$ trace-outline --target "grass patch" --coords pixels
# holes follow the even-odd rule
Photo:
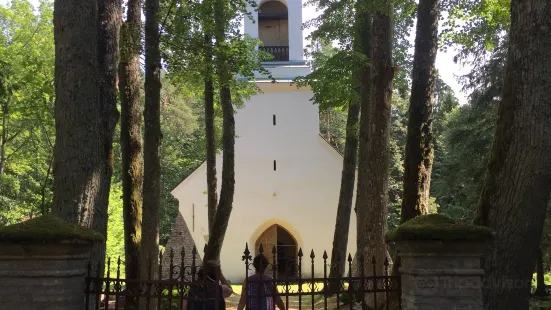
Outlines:
[[[287,291],[292,292],[298,292],[298,290],[299,286],[295,284],[293,285],[278,285],[277,288],[279,294],[285,294]],[[232,288],[235,294],[241,295],[243,288],[242,284],[238,285],[232,284]],[[302,290],[305,294],[310,293],[311,293],[311,283],[303,283],[302,286]],[[324,287],[324,283],[322,282],[314,282],[316,287],[315,288],[317,292],[321,291]],[[344,283],[344,289],[348,289],[348,283]]]
[[[68,223],[52,215],[44,215],[24,222],[0,228],[0,239],[4,241],[19,242],[55,242],[73,240],[79,240],[91,242],[99,242],[104,241],[104,237],[100,234],[90,229],[80,226]]]
[[[489,239],[493,237],[493,231],[487,227],[472,225],[467,225],[455,222],[454,220],[439,214],[430,214],[417,217],[406,222],[400,225],[386,235],[386,241],[393,241],[416,240],[447,241],[480,241]]]

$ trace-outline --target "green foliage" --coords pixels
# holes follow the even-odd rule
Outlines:
[[[350,102],[355,102],[359,101],[359,95],[357,91],[358,83],[355,73],[357,68],[362,66],[368,61],[364,54],[343,50],[339,50],[323,43],[319,48],[313,51],[312,55],[314,59],[314,71],[307,76],[295,78],[295,83],[300,87],[308,85],[311,86],[313,93],[313,102],[319,105],[321,110],[335,107],[338,108],[346,107]]]
[[[472,222],[476,212],[476,207],[483,184],[486,166],[492,143],[497,115],[497,103],[478,106],[474,105],[465,105],[454,110],[446,122],[444,131],[437,141],[439,146],[435,153],[435,163],[433,169],[433,180],[431,188],[431,194],[436,197],[442,213],[446,215],[465,222]]]
[[[197,89],[202,89],[205,77],[210,76],[215,83],[215,89],[218,89],[216,74],[218,73],[212,57],[207,55],[217,55],[227,60],[231,77],[230,81],[232,89],[232,100],[239,105],[247,98],[258,91],[257,86],[253,83],[246,83],[254,78],[254,72],[268,73],[261,65],[261,61],[267,57],[267,53],[259,52],[254,48],[261,42],[259,40],[240,34],[240,18],[246,16],[246,6],[249,1],[241,0],[233,0],[225,3],[230,6],[229,13],[225,17],[228,24],[225,42],[216,47],[213,40],[214,25],[213,14],[213,0],[199,1],[165,0],[162,11],[165,30],[162,34],[161,45],[163,56],[167,63],[167,74],[173,79],[177,79]],[[197,93],[200,99],[203,94]]]
[[[0,118],[6,121],[6,126],[0,129],[0,139],[5,134],[5,148],[6,160],[0,180],[0,188],[5,189],[0,192],[0,225],[12,224],[20,221],[23,217],[39,213],[45,214],[50,208],[52,196],[51,185],[51,167],[54,132],[53,107],[54,101],[53,75],[54,53],[53,26],[53,1],[41,1],[36,11],[28,0],[15,0],[6,6],[0,5],[0,24],[2,28],[0,35],[0,58],[2,62],[0,101],[3,107],[0,111]]]
[[[105,273],[109,272],[111,277],[115,277],[117,269],[117,260],[121,257],[121,270],[120,268],[121,277],[124,277],[124,230],[123,213],[122,190],[122,184],[119,182],[112,182],[109,199],[108,214],[108,228],[106,242],[106,265],[107,263],[107,259],[111,259],[109,269],[106,268]]]
[[[396,227],[400,220],[400,214],[402,197],[403,175],[404,170],[403,165],[405,149],[405,143],[407,131],[407,111],[409,100],[398,96],[393,96],[392,101],[390,153],[389,194],[389,204],[388,208],[389,214],[388,221],[389,229]],[[323,137],[329,136],[331,145],[341,153],[344,151],[345,133],[347,113],[343,108],[334,108],[333,109],[323,110],[320,111],[320,132]]]
[[[448,117],[441,117],[435,123],[436,143],[431,192],[441,207],[440,211],[446,215],[465,222],[473,222],[479,197],[483,185],[486,168],[497,120],[497,108],[502,87],[505,62],[505,51],[501,49],[496,49],[490,59],[468,74],[464,82],[467,87],[473,90],[469,104],[460,107],[446,94],[446,90],[440,84],[439,105],[436,115],[445,110],[450,111]]]
[[[510,21],[510,0],[445,0],[443,4],[445,10],[449,12],[448,18],[443,26],[442,33],[442,39],[445,46],[449,46],[456,43],[462,47],[460,58],[474,57],[473,63],[480,62],[487,52],[491,52],[497,48],[503,45],[506,39],[505,35],[509,29]]]
[[[392,229],[397,226],[400,221],[403,187],[403,177],[404,169],[403,164],[405,156],[405,145],[407,133],[407,115],[409,100],[393,95],[391,121],[390,158],[388,193],[389,197],[388,204],[388,228]]]
[[[456,241],[454,240],[471,241],[486,240],[493,237],[493,233],[491,229],[482,226],[468,225],[458,223],[449,218],[439,214],[430,214],[417,217],[407,221],[397,227],[386,235],[386,241],[421,240]]]
[[[325,138],[327,142],[331,144],[340,154],[344,154],[344,149],[346,134],[347,111],[346,111],[341,108],[332,108],[325,110],[319,110],[320,126],[320,135]]]
[[[300,77],[295,80],[299,86],[310,85],[314,93],[313,102],[320,105],[320,109],[326,109],[330,107],[342,107],[358,99],[357,88],[358,79],[355,75],[355,69],[369,63],[364,54],[354,51],[353,40],[356,32],[354,24],[357,3],[353,0],[336,1],[314,0],[308,0],[307,5],[316,6],[322,13],[317,17],[304,23],[305,28],[316,28],[308,38],[311,42],[307,51],[307,56],[312,57],[314,64],[314,71],[306,77]],[[394,2],[393,63],[400,68],[394,79],[394,87],[398,90],[402,97],[406,97],[409,91],[412,61],[412,56],[409,52],[411,45],[408,40],[415,15],[416,3],[411,0],[399,0]],[[373,2],[372,7],[366,9],[376,12],[377,8],[377,2]]]
[[[204,111],[203,104],[194,90],[165,78],[163,82],[161,116],[161,125],[163,132],[163,143],[161,147],[161,221],[160,234],[161,244],[165,244],[171,232],[173,223],[178,211],[178,201],[171,195],[171,191],[183,180],[193,172],[204,160],[206,156],[204,130]],[[221,144],[221,119],[216,119],[215,126],[217,145]]]
[[[44,215],[19,223],[0,228],[0,239],[5,241],[18,242],[42,242],[46,243],[50,242],[71,241],[104,242],[104,237],[93,230],[80,226],[68,223],[52,215]]]

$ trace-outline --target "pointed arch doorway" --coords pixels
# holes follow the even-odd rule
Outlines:
[[[264,252],[263,252],[272,267],[266,271],[270,276],[273,272],[273,268],[275,267],[275,271],[278,278],[296,276],[297,272],[297,262],[298,244],[295,237],[288,231],[280,225],[274,224],[269,227],[259,236],[255,242],[255,255],[259,255],[259,247],[262,245]],[[272,252],[274,245],[276,248],[275,262]]]

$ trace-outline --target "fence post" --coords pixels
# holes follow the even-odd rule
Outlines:
[[[93,245],[98,242],[103,242],[104,237],[91,230],[67,223],[51,215],[46,215],[17,224],[0,228],[0,291],[1,309],[58,309],[62,310],[85,309],[85,294],[87,267]],[[89,283],[90,287],[96,283]]]
[[[248,248],[248,243],[246,243],[245,249],[243,253],[242,260],[243,260],[245,264],[245,285],[242,289],[242,294],[248,292],[249,283],[246,280],[247,280],[249,276],[249,272],[250,262],[252,258],[250,254],[250,252]],[[248,309],[250,309],[250,297],[248,297],[246,301],[247,310]]]
[[[401,261],[399,272],[401,277],[402,301],[402,309],[423,309],[427,310],[446,309],[458,309],[483,310],[482,294],[483,272],[480,259],[493,235],[490,229],[478,226],[458,224],[452,220],[441,215],[432,214],[418,217],[402,224],[385,236],[388,242],[392,242],[399,253]]]

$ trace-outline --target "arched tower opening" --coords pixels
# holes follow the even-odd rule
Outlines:
[[[263,42],[263,46],[259,47],[260,50],[269,53],[274,57],[272,61],[289,61],[289,38],[288,15],[288,9],[285,4],[277,0],[269,0],[260,5],[258,13],[258,31],[259,39]]]

